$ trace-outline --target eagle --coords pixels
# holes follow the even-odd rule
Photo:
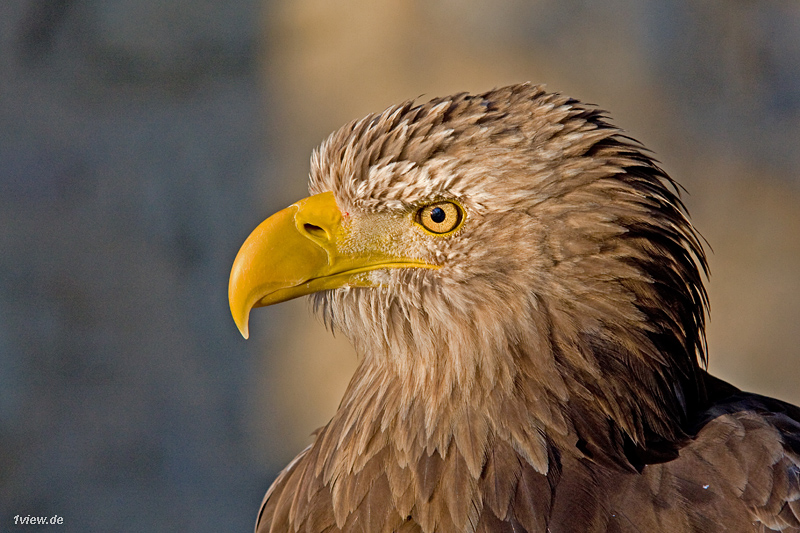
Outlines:
[[[264,220],[245,241],[235,259],[228,287],[233,319],[246,339],[250,310],[308,294],[325,324],[350,339],[360,361],[334,417],[278,476],[264,498],[256,524],[256,532],[448,533],[453,532],[800,532],[800,408],[775,399],[747,393],[707,373],[704,329],[708,305],[704,281],[708,274],[703,241],[690,222],[677,185],[642,145],[613,125],[604,110],[526,82],[477,94],[461,93],[420,103],[410,100],[352,122],[330,135],[311,156],[309,196]]]

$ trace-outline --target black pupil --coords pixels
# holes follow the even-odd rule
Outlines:
[[[430,215],[432,221],[436,223],[440,223],[444,221],[446,217],[446,213],[441,207],[436,207],[431,210]]]

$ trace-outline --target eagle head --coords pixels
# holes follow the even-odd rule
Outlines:
[[[508,435],[509,442],[519,449],[541,440],[575,439],[588,453],[625,453],[625,447],[672,441],[682,437],[688,411],[704,395],[697,375],[704,357],[705,255],[672,181],[642,147],[608,122],[602,111],[534,85],[520,84],[475,95],[461,93],[420,104],[410,101],[350,123],[332,134],[311,156],[310,196],[265,220],[247,239],[235,260],[228,290],[234,320],[246,338],[250,309],[309,294],[327,324],[348,336],[362,360],[344,401],[385,428],[414,416],[420,419],[419,441],[438,448],[446,446],[458,418],[480,412],[497,435],[504,433],[504,417],[524,418],[538,438]],[[547,456],[541,450],[521,449],[531,463],[547,469]]]

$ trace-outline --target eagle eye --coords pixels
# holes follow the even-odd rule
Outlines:
[[[446,201],[441,201],[423,207],[418,210],[415,215],[415,222],[432,234],[441,235],[450,233],[456,230],[460,226],[464,219],[464,213],[463,208],[454,202]]]

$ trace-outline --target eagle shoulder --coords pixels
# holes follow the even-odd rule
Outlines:
[[[548,526],[552,533],[574,530],[608,532],[668,531],[672,533],[691,532],[800,532],[800,408],[777,400],[739,391],[711,377],[710,388],[725,386],[730,395],[716,402],[700,416],[696,433],[680,449],[676,458],[662,463],[645,465],[640,472],[627,472],[597,464],[586,458],[565,456]]]

